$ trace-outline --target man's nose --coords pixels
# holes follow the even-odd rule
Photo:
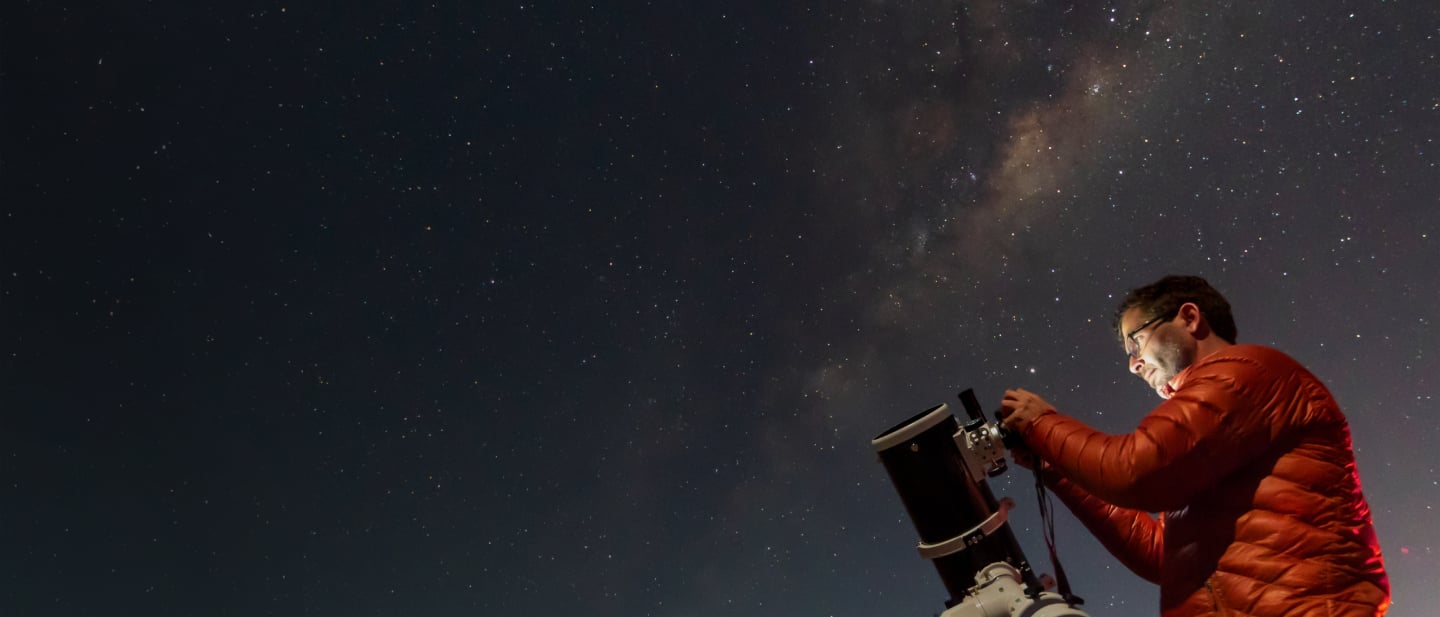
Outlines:
[[[1144,360],[1138,355],[1129,358],[1129,369],[1132,374],[1140,375],[1141,370],[1144,364]]]

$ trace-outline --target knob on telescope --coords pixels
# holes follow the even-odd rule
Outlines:
[[[998,437],[1007,447],[1011,445],[1007,434],[1003,430],[998,423],[992,426],[988,424],[979,402],[972,389],[966,389],[958,394],[962,405],[971,420],[963,426],[965,434],[983,441],[991,442]],[[994,458],[980,467],[986,476],[992,478],[1000,476],[1008,470],[1008,461],[997,452]]]

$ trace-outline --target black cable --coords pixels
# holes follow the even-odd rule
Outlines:
[[[1043,482],[1041,467],[1043,463],[1037,459],[1032,469],[1035,477],[1035,487],[1039,511],[1041,516],[1042,536],[1046,544],[1055,573],[1058,593],[1072,606],[1083,604],[1083,599],[1074,595],[1071,591],[1067,577],[1057,553],[1055,537],[1052,499]]]

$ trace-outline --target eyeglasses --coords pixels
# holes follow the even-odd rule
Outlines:
[[[1131,344],[1126,348],[1127,359],[1133,360],[1140,355],[1144,348],[1143,345],[1136,341],[1135,337],[1141,332],[1160,321],[1172,318],[1178,313],[1178,309],[1153,318],[1145,322],[1125,335],[1125,339]],[[1146,343],[1148,343],[1149,337],[1147,337]]]

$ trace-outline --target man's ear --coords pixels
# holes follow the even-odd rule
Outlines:
[[[1204,339],[1210,335],[1211,331],[1207,321],[1203,313],[1195,303],[1191,302],[1187,302],[1180,307],[1178,314],[1182,319],[1182,322],[1187,331],[1194,338],[1198,340]]]

